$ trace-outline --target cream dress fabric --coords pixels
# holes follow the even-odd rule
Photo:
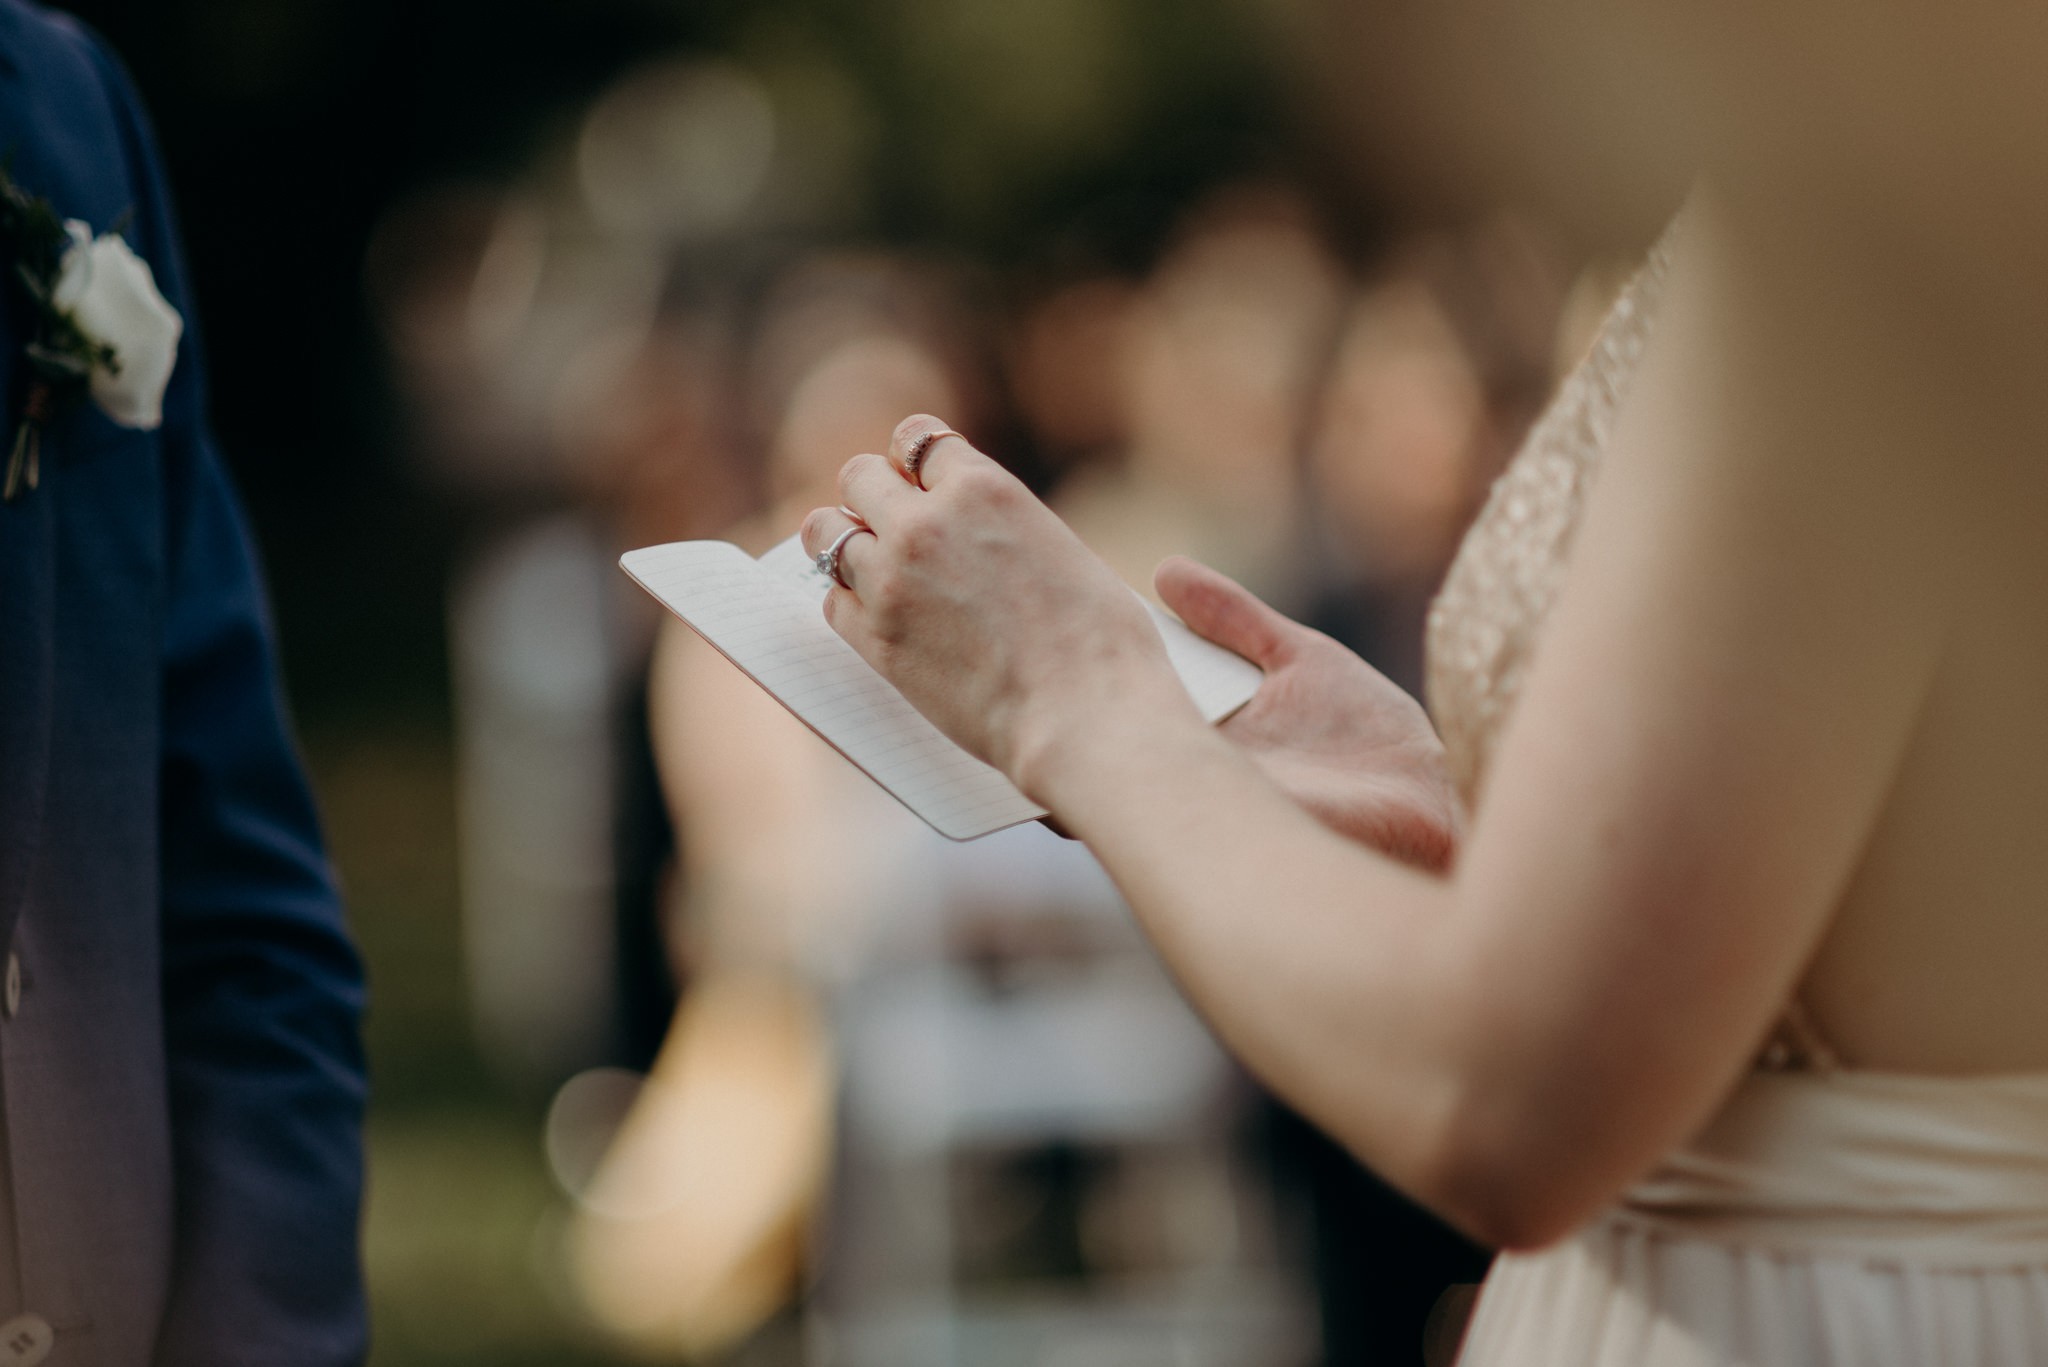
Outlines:
[[[1585,1229],[1549,1249],[1499,1258],[1482,1291],[1459,1361],[1462,1367],[2021,1367],[2048,1363],[2048,1075],[1958,1078],[1919,1077],[1842,1068],[1794,1003],[1761,1058],[1708,1127]],[[1544,618],[1560,586],[1582,503],[1655,316],[1668,252],[1668,235],[1616,305],[1595,345],[1492,492],[1430,615],[1428,693],[1467,807],[1476,802],[1493,745],[1518,695]]]

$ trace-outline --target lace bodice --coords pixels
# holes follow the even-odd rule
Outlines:
[[[1560,589],[1587,492],[1598,474],[1614,421],[1654,326],[1677,224],[1665,232],[1612,308],[1591,351],[1565,382],[1493,489],[1463,543],[1428,617],[1426,694],[1466,811],[1474,811],[1496,743],[1519,695],[1545,619]],[[1841,1059],[1795,995],[1757,1056],[1757,1067],[1770,1071],[1830,1071]]]
[[[1666,271],[1671,234],[1669,230],[1615,303],[1591,351],[1570,376],[1493,489],[1466,537],[1428,617],[1426,688],[1431,711],[1446,748],[1454,780],[1468,811],[1473,810],[1499,735],[1518,698],[1541,628],[1561,584],[1587,491],[1597,475],[1612,425],[1652,329]]]

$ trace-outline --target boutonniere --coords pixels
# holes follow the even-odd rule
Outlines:
[[[14,283],[26,295],[28,328],[21,354],[27,377],[22,415],[15,431],[0,496],[10,502],[39,483],[41,430],[48,422],[89,395],[115,424],[145,431],[161,425],[161,403],[175,360],[183,319],[158,291],[149,265],[131,250],[118,225],[97,237],[83,220],[61,220],[46,197],[29,195],[0,165],[0,250],[5,250]]]

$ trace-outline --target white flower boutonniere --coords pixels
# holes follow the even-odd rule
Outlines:
[[[60,220],[47,199],[24,192],[0,165],[0,244],[9,258],[13,283],[26,295],[29,327],[21,355],[27,377],[22,409],[0,494],[10,502],[39,483],[41,430],[59,411],[89,395],[115,424],[144,431],[161,425],[163,396],[175,363],[183,321],[157,289],[150,266],[134,253],[117,228],[97,235],[81,220]]]
[[[94,236],[86,222],[69,219],[65,225],[73,243],[63,255],[51,300],[61,312],[68,314],[83,335],[113,353],[111,362],[92,366],[89,379],[90,395],[116,425],[148,431],[162,425],[161,402],[174,366],[183,320],[158,291],[150,266],[135,254],[121,234],[110,232]]]

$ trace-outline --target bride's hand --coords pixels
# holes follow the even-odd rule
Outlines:
[[[838,633],[947,735],[1033,792],[1038,763],[1051,752],[1121,718],[1200,719],[1168,664],[1162,642],[1137,597],[1014,477],[955,435],[931,441],[915,483],[904,464],[916,441],[944,425],[922,414],[899,425],[888,456],[856,455],[840,472],[843,509],[816,509],[803,522],[802,545],[814,558],[854,525],[849,510],[868,529],[845,540],[838,561],[843,586],[833,588],[825,603],[825,617]]]
[[[1159,566],[1155,583],[1162,599],[1195,632],[1260,664],[1267,676],[1255,697],[1222,728],[1290,798],[1336,832],[1413,866],[1439,871],[1450,866],[1461,834],[1460,809],[1437,736],[1420,704],[1359,657],[1325,635],[1291,621],[1224,576],[1187,558],[1176,557]]]

